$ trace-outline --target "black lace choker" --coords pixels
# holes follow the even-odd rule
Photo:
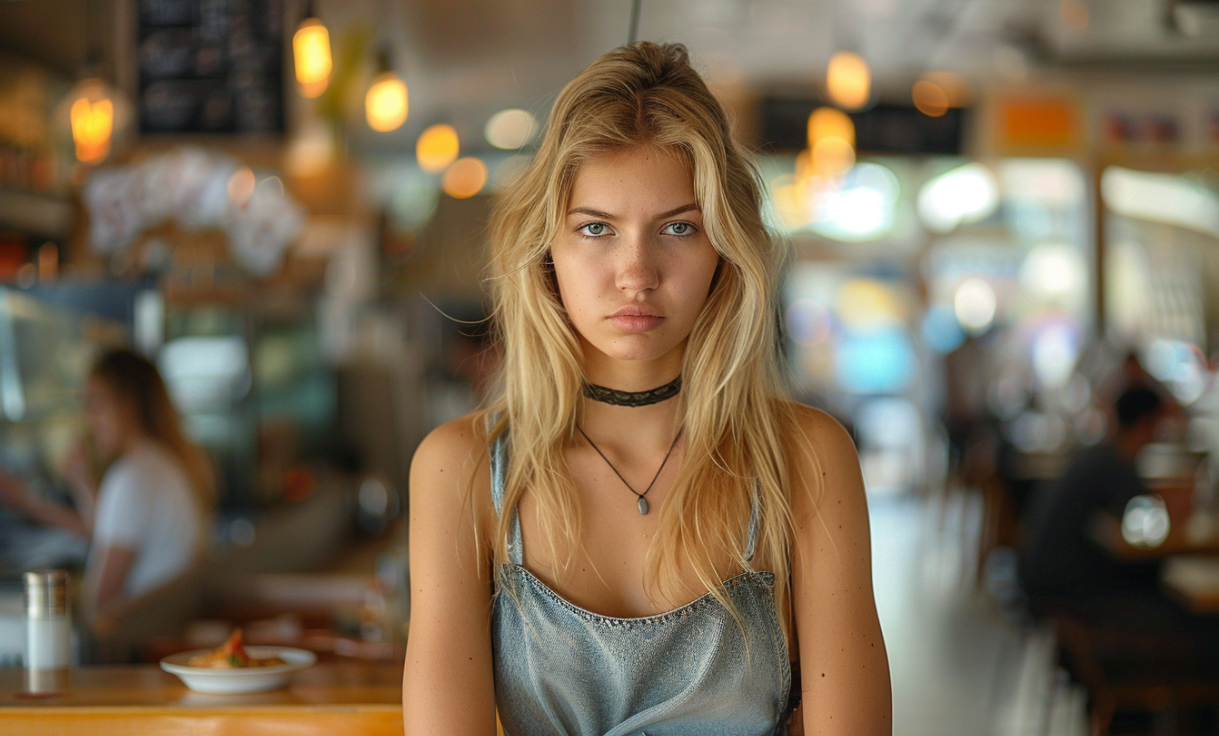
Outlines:
[[[593,400],[617,406],[640,407],[659,403],[675,396],[681,391],[681,376],[679,375],[669,383],[653,389],[635,392],[621,391],[585,382],[583,389],[584,396]]]

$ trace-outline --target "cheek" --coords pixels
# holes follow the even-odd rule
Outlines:
[[[708,299],[720,264],[720,258],[716,252],[708,246],[709,253],[701,254],[699,258],[690,260],[682,264],[678,272],[681,274],[681,289],[685,300],[692,305],[697,305],[699,312]]]
[[[560,300],[568,314],[575,320],[593,308],[596,296],[600,290],[601,276],[595,268],[574,258],[557,255],[554,258],[554,272],[559,291]]]

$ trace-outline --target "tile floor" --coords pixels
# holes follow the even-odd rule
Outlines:
[[[919,499],[907,497],[870,497],[874,558],[874,585],[892,673],[894,698],[894,736],[1083,736],[1087,733],[1083,691],[1070,684],[1054,664],[1055,643],[1051,634],[1008,622],[995,602],[977,586],[977,543],[981,509],[977,494],[954,493]]]

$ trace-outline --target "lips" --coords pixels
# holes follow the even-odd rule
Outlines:
[[[608,318],[613,325],[624,332],[639,333],[645,333],[658,328],[665,318],[654,310],[642,305],[631,305],[619,309]]]

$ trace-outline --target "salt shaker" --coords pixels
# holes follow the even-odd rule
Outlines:
[[[32,670],[50,670],[68,668],[71,664],[71,620],[68,604],[68,574],[62,570],[25,572],[25,583],[27,599],[27,638],[26,667]]]

